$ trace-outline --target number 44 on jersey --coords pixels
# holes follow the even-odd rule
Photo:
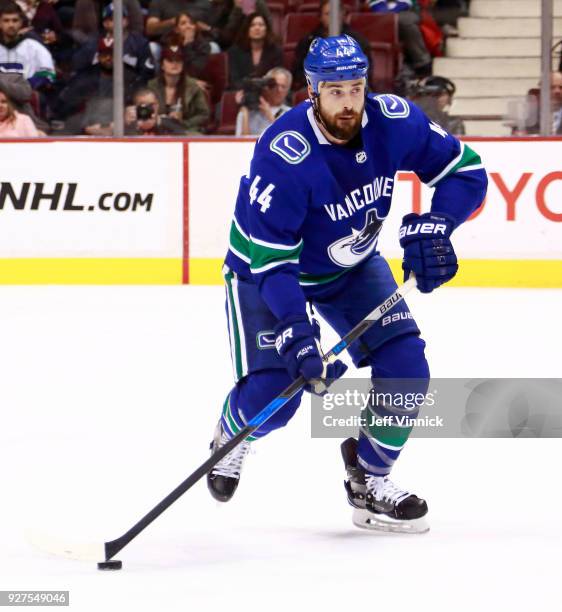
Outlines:
[[[269,183],[268,186],[259,194],[259,184],[261,177],[257,175],[251,185],[249,190],[250,202],[252,206],[256,200],[260,207],[260,212],[265,213],[270,206],[272,197],[271,194],[275,188],[275,184]]]

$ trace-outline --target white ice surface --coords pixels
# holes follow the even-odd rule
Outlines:
[[[256,444],[235,500],[220,506],[209,495],[201,481],[118,556],[125,565],[121,572],[101,573],[94,564],[50,557],[28,546],[22,533],[30,526],[80,542],[110,540],[120,535],[201,463],[231,378],[221,287],[1,287],[0,360],[1,381],[0,478],[2,507],[0,525],[0,589],[70,589],[71,611],[336,610],[539,611],[559,609],[561,597],[562,445],[560,440],[410,440],[394,472],[395,481],[429,500],[431,533],[421,536],[376,535],[353,528],[343,488],[339,441],[310,439],[308,400],[287,428]],[[442,289],[429,296],[413,295],[408,301],[428,343],[427,354],[435,377],[561,377],[561,333],[562,291]],[[326,332],[323,345],[328,346],[335,337]]]

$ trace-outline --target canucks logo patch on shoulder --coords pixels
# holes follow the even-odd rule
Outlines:
[[[309,142],[299,133],[295,131],[285,131],[274,138],[270,145],[270,149],[281,157],[290,164],[299,164],[308,156],[311,150]]]
[[[374,99],[379,103],[383,115],[391,119],[408,117],[410,113],[410,108],[405,100],[398,96],[390,94],[385,94],[381,95],[377,95]]]

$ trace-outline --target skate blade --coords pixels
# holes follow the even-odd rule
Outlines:
[[[352,516],[352,520],[355,525],[360,528],[373,531],[389,533],[410,534],[421,534],[429,531],[429,526],[424,516],[418,519],[406,520],[398,520],[382,515],[376,515],[364,509],[355,508]]]

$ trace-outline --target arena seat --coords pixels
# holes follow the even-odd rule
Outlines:
[[[318,15],[313,15],[305,13],[290,13],[285,16],[283,47],[286,50],[294,50],[297,46],[299,41],[318,26],[320,22]]]
[[[219,109],[219,115],[218,126],[215,133],[222,135],[235,135],[236,119],[239,108],[235,98],[236,92],[232,91],[224,91],[221,98]]]
[[[202,80],[208,81],[211,85],[210,99],[213,105],[218,104],[228,83],[228,57],[227,53],[210,54],[207,63],[202,73]]]

